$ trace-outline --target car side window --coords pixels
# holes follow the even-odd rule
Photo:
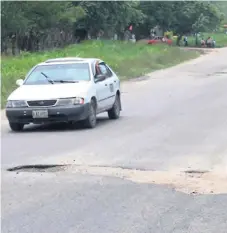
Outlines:
[[[102,74],[107,76],[108,75],[108,71],[106,67],[102,62],[101,64],[100,62],[99,67],[101,74]]]
[[[106,66],[106,67],[108,71],[108,77],[112,77],[113,75],[113,74],[109,68],[109,67]]]
[[[96,76],[101,74],[106,76],[107,78],[107,70],[105,70],[105,65],[104,65],[101,63],[95,63],[94,68],[94,74],[95,72],[94,77],[95,82],[97,78],[98,77]]]
[[[102,74],[106,75],[106,77],[111,77],[113,75],[109,68],[104,64],[106,63],[100,63],[99,66],[100,70]]]

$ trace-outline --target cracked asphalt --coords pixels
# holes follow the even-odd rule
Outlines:
[[[159,180],[138,182],[118,175],[118,170],[113,174],[105,172],[113,168],[119,167],[131,170],[154,171],[167,173],[171,171],[202,170],[217,172],[227,180],[227,49],[219,49],[211,53],[169,69],[158,71],[148,75],[149,79],[134,80],[122,84],[122,100],[123,106],[122,117],[116,121],[109,121],[106,114],[100,115],[97,128],[90,130],[85,130],[78,128],[70,128],[63,125],[57,126],[27,127],[23,133],[11,133],[5,119],[1,119],[1,172],[2,178],[1,188],[2,220],[1,227],[2,233],[147,233],[227,233],[227,193],[218,194],[214,191],[209,194],[203,194],[193,195],[179,190],[170,182],[159,184]],[[5,170],[11,167],[32,164],[74,164],[83,166],[87,168],[76,172],[65,171],[51,172],[10,172]],[[91,166],[99,168],[96,173],[92,172]],[[207,189],[200,181],[201,189]],[[187,191],[187,181],[184,188]]]

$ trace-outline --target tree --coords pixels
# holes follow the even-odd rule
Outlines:
[[[2,52],[6,51],[8,46],[7,41],[12,41],[11,46],[12,44],[12,53],[15,54],[15,50],[17,35],[25,33],[28,25],[28,19],[25,18],[23,13],[23,8],[25,4],[24,2],[19,2],[3,1],[1,5],[1,28],[2,26],[1,41],[2,41],[1,46]]]
[[[164,30],[171,30],[175,32],[178,36],[177,44],[179,45],[181,39],[184,34],[191,33],[195,33],[201,31],[211,30],[215,28],[220,24],[222,17],[221,13],[216,6],[208,2],[188,1],[162,2],[158,2],[155,1],[151,2],[141,2],[140,7],[146,16],[146,21],[147,29],[158,25]]]
[[[94,38],[99,37],[109,39],[113,37],[116,32],[121,39],[127,31],[130,36],[131,34],[128,29],[131,24],[133,27],[133,33],[140,34],[149,35],[150,29],[158,25],[164,31],[173,31],[178,35],[178,45],[184,34],[215,29],[220,23],[224,17],[222,13],[223,9],[227,9],[226,3],[215,3],[200,1],[182,1],[174,2],[168,1],[164,2],[152,1],[148,2],[132,1],[72,1],[61,1],[63,2],[53,1],[48,2],[40,1],[24,1],[20,2],[16,1],[3,1],[1,10],[2,24],[1,44],[3,53],[11,45],[12,53],[16,54],[16,50],[37,51],[57,47],[61,47],[71,43],[75,43],[78,29],[82,28]]]
[[[213,4],[217,7],[222,14],[223,24],[227,24],[227,2],[225,1],[213,1],[215,2],[210,2]]]
[[[96,38],[101,30],[103,33],[103,37],[109,38],[113,36],[115,32],[121,35],[129,24],[134,24],[135,26],[140,23],[143,19],[143,15],[142,11],[138,7],[138,2],[103,1],[94,2],[84,1],[81,2],[74,2],[74,5],[82,7],[86,13],[86,17],[79,21],[78,20],[77,26],[82,25],[89,33],[93,38]]]
[[[172,11],[175,17],[174,18],[172,24],[173,31],[177,34],[178,34],[178,38],[177,42],[178,46],[183,35],[189,33],[194,33],[196,34],[201,31],[205,31],[212,30],[219,26],[222,19],[222,15],[220,11],[212,4],[208,2],[202,2],[204,1],[199,2],[195,1],[196,2],[181,1],[183,2],[174,2],[172,7]]]
[[[70,2],[56,2],[52,1],[47,3],[42,1],[32,2],[8,2],[4,1],[2,4],[2,32],[3,50],[6,50],[7,44],[8,39],[10,39],[12,44],[12,53],[15,54],[15,50],[16,46],[20,49],[30,51],[38,51],[41,43],[44,50],[47,47],[52,47],[61,46],[65,44],[73,42],[72,35],[73,24],[80,18],[84,17],[85,13],[81,7],[76,7]]]
[[[154,27],[158,25],[164,30],[168,30],[171,26],[171,23],[173,20],[174,15],[172,13],[172,2],[168,2],[144,1],[146,2],[141,2],[139,7],[140,7],[142,11],[146,16],[146,22],[148,26],[149,24],[149,28]]]

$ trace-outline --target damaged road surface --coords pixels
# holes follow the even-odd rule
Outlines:
[[[227,78],[226,49],[220,49],[194,60],[169,69],[152,73],[148,79],[134,80],[123,84],[122,91],[123,112],[120,121],[110,122],[105,114],[99,117],[97,128],[93,130],[87,130],[62,126],[28,126],[23,133],[12,133],[3,120],[1,129],[2,151],[2,233],[25,233],[151,233],[226,233],[227,225]]]

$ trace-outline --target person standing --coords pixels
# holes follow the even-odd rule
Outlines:
[[[185,47],[188,46],[188,40],[187,36],[184,36],[184,45]]]
[[[202,37],[201,42],[201,47],[205,47],[205,41]]]
[[[209,38],[206,40],[206,43],[207,47],[210,47],[208,48],[212,47],[212,41],[211,37],[207,37]]]

